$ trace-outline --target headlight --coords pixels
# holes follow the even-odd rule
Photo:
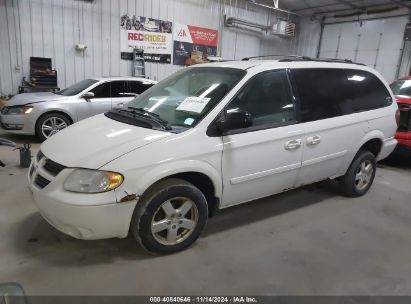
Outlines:
[[[13,106],[9,107],[4,107],[2,111],[2,114],[5,115],[16,115],[29,114],[32,112],[33,108],[32,106]]]
[[[64,184],[64,189],[70,191],[74,192],[87,193],[99,193],[109,191],[114,189],[120,186],[124,179],[122,175],[118,173],[105,171],[85,169],[75,169],[67,178]]]

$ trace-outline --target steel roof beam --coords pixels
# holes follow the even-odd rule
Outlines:
[[[364,7],[362,7],[356,4],[351,3],[351,1],[343,0],[334,0],[337,2],[341,4],[343,4],[355,9],[364,9]]]
[[[403,1],[397,0],[390,0],[390,2],[391,2],[406,8],[411,8],[410,6],[406,5]]]

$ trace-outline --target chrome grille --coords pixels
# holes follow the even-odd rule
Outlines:
[[[50,182],[50,181],[38,174],[37,174],[35,178],[34,183],[41,189],[45,188]]]
[[[30,169],[29,176],[31,177],[33,174],[34,170],[34,166],[32,165]]]
[[[37,161],[40,161],[41,159],[42,157],[43,159],[44,155],[41,150],[39,150],[36,157]]]
[[[46,171],[55,176],[59,174],[62,170],[66,168],[66,167],[55,162],[49,159],[48,158],[45,162],[44,167],[43,167]]]
[[[66,167],[53,161],[49,159],[40,151],[39,151],[36,156],[33,160],[29,173],[29,178],[30,182],[35,188],[42,189],[46,187],[60,172],[66,168]]]

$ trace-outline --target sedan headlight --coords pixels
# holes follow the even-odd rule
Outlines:
[[[4,107],[2,110],[2,114],[5,115],[18,115],[29,114],[32,112],[33,108],[32,106],[13,106],[9,107]]]
[[[68,176],[64,184],[64,189],[68,191],[84,193],[99,193],[113,190],[121,185],[124,179],[120,173],[105,171],[85,169],[76,169]]]

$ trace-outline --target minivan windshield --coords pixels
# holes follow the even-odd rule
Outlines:
[[[66,96],[73,96],[78,94],[99,81],[92,79],[86,79],[72,85],[67,88],[57,92],[55,94]]]
[[[390,86],[394,94],[395,95],[410,96],[411,98],[411,80],[398,80],[393,83]]]
[[[214,67],[191,67],[180,70],[152,87],[128,103],[127,106],[131,111],[133,109],[153,113],[171,126],[193,127],[197,123],[243,78],[246,73],[244,70],[232,68]]]

